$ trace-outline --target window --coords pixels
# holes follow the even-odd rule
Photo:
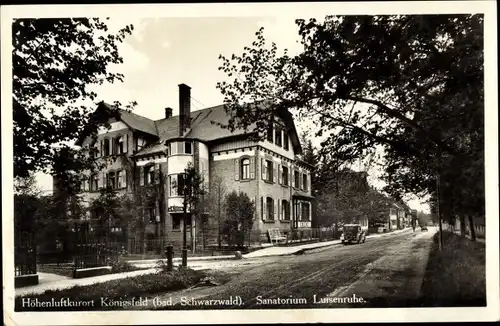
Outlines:
[[[288,167],[286,166],[282,166],[282,176],[281,181],[282,179],[282,185],[288,186],[289,182],[288,180],[289,172]]]
[[[104,154],[102,155],[106,156],[109,156],[110,154],[110,140],[106,138],[105,140],[104,138]]]
[[[281,147],[282,145],[282,129],[280,128],[275,128],[275,143],[276,145]]]
[[[123,171],[117,171],[117,186],[118,188],[122,188],[126,187],[125,172]]]
[[[143,138],[138,138],[137,141],[137,149],[138,151],[142,149],[144,146],[146,142],[145,141]]]
[[[283,135],[283,146],[285,150],[288,150],[289,148],[289,139],[288,134],[285,129]]]
[[[246,158],[242,160],[241,161],[241,178],[244,179],[249,179],[250,177],[250,159]]]
[[[271,197],[267,197],[266,200],[266,214],[265,219],[270,220],[274,220],[274,201]]]
[[[117,184],[116,179],[116,173],[114,172],[109,172],[107,176],[107,187],[114,189],[115,189]]]
[[[153,184],[155,179],[154,176],[154,165],[149,165],[144,167],[144,184],[146,185]]]
[[[273,140],[273,126],[271,122],[270,124],[267,131],[267,141],[271,142],[272,144]]]
[[[184,142],[184,153],[187,154],[192,154],[192,143],[190,142]]]
[[[290,206],[288,201],[286,200],[282,200],[281,207],[281,215],[283,220],[290,220]]]
[[[302,206],[302,214],[301,219],[304,220],[310,220],[310,207],[309,203],[305,203],[303,202],[301,206]]]
[[[125,146],[124,142],[124,138],[120,136],[115,139],[115,144],[116,154],[123,154],[124,152],[124,146]]]
[[[273,162],[270,160],[266,160],[265,164],[266,176],[266,181],[271,182],[273,181]]]
[[[181,214],[171,214],[172,218],[172,229],[175,230],[180,230],[181,228],[181,220],[183,215]]]
[[[295,188],[299,188],[300,186],[300,175],[299,171],[294,171],[294,176]]]
[[[308,187],[307,184],[308,186],[308,181],[307,174],[303,174],[302,187],[304,191],[307,191]]]
[[[174,155],[178,153],[177,142],[173,142],[169,143],[169,155]]]
[[[183,196],[184,194],[185,181],[184,174],[177,174],[175,175],[170,175],[169,178],[169,192],[170,196]]]
[[[90,182],[90,190],[93,191],[97,191],[98,189],[98,176],[97,174],[93,174],[91,177]]]

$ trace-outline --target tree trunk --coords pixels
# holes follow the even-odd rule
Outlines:
[[[460,233],[462,237],[465,237],[466,235],[466,225],[465,216],[463,215],[459,215],[460,229]]]
[[[468,217],[470,232],[471,240],[474,241],[476,240],[474,225],[473,218],[471,215],[468,215]]]

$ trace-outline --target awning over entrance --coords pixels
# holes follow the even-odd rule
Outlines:
[[[292,198],[295,199],[299,199],[308,200],[310,201],[316,198],[304,192],[294,191],[292,194]]]

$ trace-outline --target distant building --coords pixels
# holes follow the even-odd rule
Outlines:
[[[109,121],[111,128],[99,131],[95,143],[90,136],[81,142],[80,146],[94,146],[98,151],[97,159],[108,159],[109,163],[105,169],[89,176],[82,185],[83,195],[87,202],[99,195],[99,190],[107,185],[122,194],[133,194],[140,189],[160,185],[162,190],[154,201],[142,207],[145,232],[133,236],[141,240],[165,239],[166,241],[179,244],[182,240],[182,230],[187,227],[189,243],[193,244],[199,232],[200,221],[190,214],[187,224],[183,223],[182,207],[183,202],[182,185],[184,181],[183,172],[190,162],[203,177],[209,189],[218,180],[222,180],[227,193],[233,190],[245,192],[255,202],[257,211],[253,228],[263,233],[272,228],[278,228],[285,232],[294,229],[310,229],[312,221],[311,166],[297,159],[302,150],[292,116],[286,109],[277,113],[272,130],[268,132],[267,140],[257,142],[250,139],[249,134],[241,130],[230,131],[219,126],[213,122],[227,124],[229,117],[222,105],[191,112],[191,88],[184,84],[179,84],[179,116],[173,116],[171,107],[164,109],[164,119],[152,120],[140,115],[120,110],[118,116]],[[111,106],[101,101],[96,110],[110,110]],[[87,216],[90,220],[99,216]],[[117,232],[125,231],[117,228]]]

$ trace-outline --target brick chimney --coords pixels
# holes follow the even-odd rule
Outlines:
[[[168,107],[166,108],[165,109],[165,118],[167,119],[171,117],[172,117],[173,111],[173,109],[169,107]]]
[[[191,88],[185,84],[178,85],[179,89],[179,136],[183,136],[188,128],[189,130],[191,117],[190,116],[190,98],[191,100],[190,92]]]

